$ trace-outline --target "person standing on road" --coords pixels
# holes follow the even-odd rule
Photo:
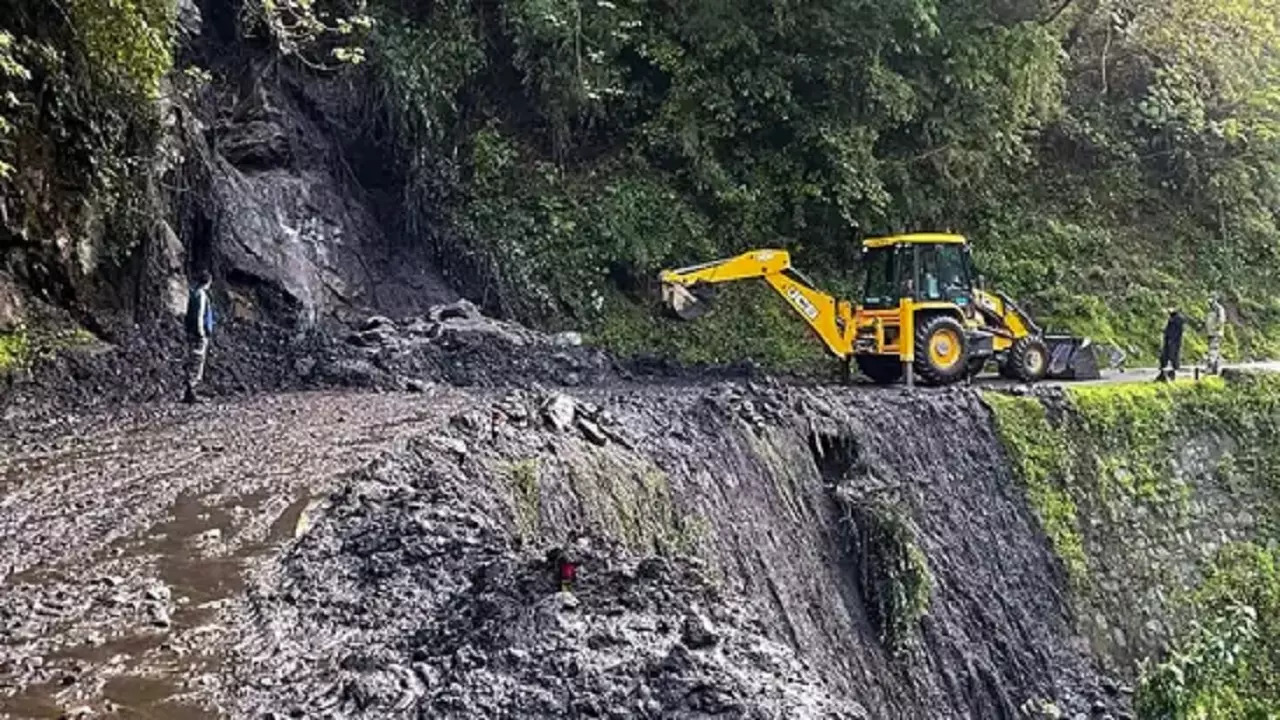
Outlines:
[[[1164,330],[1158,381],[1168,381],[1176,379],[1176,374],[1180,367],[1180,361],[1182,338],[1186,319],[1177,307],[1170,309],[1168,319]]]
[[[195,392],[203,378],[209,342],[214,323],[213,311],[208,292],[212,282],[212,275],[206,270],[200,273],[190,291],[185,320],[185,327],[188,350],[186,381],[186,389],[182,402],[190,404],[201,401]]]
[[[1220,302],[1218,293],[1214,292],[1210,299],[1209,310],[1205,325],[1208,338],[1208,354],[1206,362],[1206,373],[1214,375],[1219,374],[1221,369],[1221,350],[1226,321],[1225,309]]]

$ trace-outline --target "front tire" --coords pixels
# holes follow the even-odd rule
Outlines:
[[[877,384],[886,385],[895,383],[901,379],[903,372],[903,366],[897,355],[856,355],[856,361],[859,371]]]
[[[1043,379],[1047,373],[1049,365],[1049,355],[1047,345],[1038,337],[1027,336],[1017,340],[1009,352],[1005,366],[1010,377],[1028,383],[1036,382]]]
[[[922,381],[931,385],[945,385],[961,380],[969,371],[968,338],[961,323],[950,316],[939,315],[927,319],[915,332],[915,371]]]

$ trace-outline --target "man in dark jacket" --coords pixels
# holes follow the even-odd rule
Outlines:
[[[1157,379],[1163,381],[1174,380],[1180,367],[1180,359],[1182,339],[1186,319],[1177,308],[1172,308],[1164,330],[1160,364],[1160,373]]]
[[[183,402],[190,404],[200,401],[195,391],[203,378],[209,342],[213,329],[213,314],[208,292],[212,281],[211,275],[207,270],[201,272],[190,292],[184,325],[189,352],[185,391]]]

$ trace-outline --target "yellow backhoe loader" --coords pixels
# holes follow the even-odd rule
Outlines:
[[[986,291],[974,273],[970,245],[963,236],[946,234],[912,234],[864,240],[861,263],[865,278],[863,296],[856,305],[816,289],[815,284],[791,266],[789,252],[776,249],[753,250],[731,258],[660,273],[664,305],[677,317],[688,321],[705,313],[717,284],[761,277],[808,322],[832,354],[849,364],[854,362],[862,373],[877,383],[890,384],[905,378],[910,385],[918,378],[929,385],[945,385],[978,373],[989,360],[996,360],[1002,376],[1032,383],[1046,377],[1065,379],[1095,379],[1101,376],[1089,340],[1065,335],[1046,335],[1025,311],[1003,293]]]

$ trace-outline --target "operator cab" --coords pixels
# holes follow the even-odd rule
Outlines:
[[[962,237],[951,235],[907,235],[869,240],[864,243],[861,263],[865,273],[861,306],[869,310],[888,310],[897,308],[902,299],[908,298],[917,303],[951,303],[967,309],[973,301],[973,290],[976,280],[969,245]]]

